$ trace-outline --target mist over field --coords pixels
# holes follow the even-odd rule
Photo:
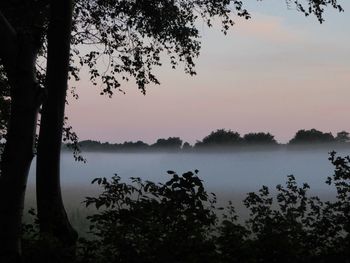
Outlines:
[[[100,190],[97,185],[92,185],[91,181],[97,177],[111,178],[115,174],[121,176],[124,182],[130,183],[130,177],[137,177],[155,182],[166,182],[170,177],[166,172],[171,169],[179,174],[189,171],[199,170],[199,175],[208,191],[216,193],[219,203],[223,204],[231,199],[237,207],[239,212],[243,200],[248,192],[257,191],[263,185],[267,185],[273,192],[277,184],[284,184],[287,175],[294,175],[299,184],[308,183],[311,187],[310,194],[316,194],[325,199],[332,199],[334,195],[334,189],[325,184],[327,177],[333,175],[334,168],[328,160],[329,154],[334,148],[325,146],[317,148],[312,148],[305,146],[301,146],[293,148],[267,148],[257,147],[255,150],[252,146],[249,150],[229,152],[222,151],[188,152],[177,153],[171,152],[123,153],[89,152],[82,153],[88,163],[76,162],[71,152],[62,152],[61,158],[61,170],[62,174],[61,181],[64,199],[69,211],[84,208],[82,202],[86,196],[95,196]],[[27,196],[27,207],[34,207],[35,201],[35,163],[33,163],[29,178]],[[341,147],[336,149],[339,156],[349,155],[350,148]]]

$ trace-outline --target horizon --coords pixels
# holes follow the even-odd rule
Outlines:
[[[202,27],[202,48],[200,57],[196,61],[197,76],[191,77],[185,74],[181,65],[173,71],[165,60],[162,66],[155,71],[161,82],[159,86],[150,85],[147,89],[147,95],[143,96],[131,80],[122,87],[126,95],[116,91],[112,99],[105,96],[99,96],[100,89],[92,85],[83,73],[80,83],[70,83],[76,86],[80,98],[76,101],[70,97],[66,116],[81,140],[89,139],[104,141],[133,141],[141,139],[149,144],[158,138],[179,137],[192,144],[207,135],[212,131],[222,127],[244,134],[250,132],[271,132],[279,143],[286,143],[298,130],[313,128],[335,134],[339,131],[350,130],[350,123],[345,121],[348,117],[350,90],[350,35],[345,33],[344,27],[350,23],[350,2],[340,1],[346,11],[340,14],[333,10],[326,10],[324,23],[320,25],[315,17],[305,17],[295,10],[288,10],[284,3],[254,2],[246,5],[253,17],[248,22],[235,18],[236,25],[224,36],[217,27],[211,28]]]
[[[178,138],[182,140],[182,144],[187,143],[188,143],[192,146],[194,146],[197,142],[201,142],[204,138],[198,139],[193,143],[189,142],[178,136],[171,136],[169,137],[159,137],[154,140],[156,141],[150,142],[144,141],[144,140],[140,138],[138,139],[126,141],[105,141],[90,139],[88,138],[83,140],[79,140],[79,143],[86,141],[89,141],[98,142],[102,144],[104,143],[115,144],[121,144],[129,142],[135,143],[139,141],[140,141],[149,145],[155,144],[159,138],[160,139]],[[266,132],[266,134],[268,134],[272,135],[274,139],[275,139],[277,144],[282,145],[284,145],[289,144],[290,140],[291,140],[295,137],[294,136],[290,138],[287,142],[282,142],[278,141],[272,133]],[[228,131],[237,132],[228,129],[222,128],[224,129],[216,129],[210,132],[207,136],[211,133],[220,130],[224,130]],[[245,134],[239,134],[242,139],[247,134],[258,133],[260,132],[249,132]],[[324,131],[320,131],[325,134],[327,133],[331,133],[335,140],[337,133],[334,134],[330,132]],[[324,142],[312,142],[315,144],[321,143],[322,144],[328,144]],[[305,129],[301,129],[297,131],[299,131],[303,130],[308,131]],[[330,144],[334,143],[335,141],[333,142],[327,142]],[[345,132],[343,131],[337,131],[340,132]]]

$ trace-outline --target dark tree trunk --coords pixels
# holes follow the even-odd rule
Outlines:
[[[7,139],[1,162],[0,193],[0,262],[19,262],[21,254],[21,222],[23,213],[24,199],[27,181],[27,177],[34,154],[33,153],[38,110],[40,104],[39,99],[40,90],[36,82],[35,75],[35,67],[36,51],[31,36],[24,33],[17,35],[0,11],[0,31],[3,37],[0,47],[0,55],[8,77],[10,85],[11,99],[11,114],[8,128]]]
[[[47,98],[43,105],[40,128],[37,158],[37,203],[39,220],[41,233],[45,236],[54,239],[60,243],[64,249],[71,248],[74,250],[74,246],[77,238],[77,234],[69,222],[62,200],[60,182],[60,157],[65,104],[68,78],[69,58],[71,28],[72,12],[72,0],[61,0],[59,1],[51,1],[50,9],[51,13],[48,36],[48,52],[46,80]]]

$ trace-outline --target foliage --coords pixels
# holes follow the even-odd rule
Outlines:
[[[277,143],[273,134],[261,132],[253,133],[248,133],[243,136],[243,139],[237,132],[233,132],[230,130],[220,129],[212,132],[201,141],[199,141],[193,146],[186,142],[184,142],[181,148],[182,140],[178,137],[170,137],[167,139],[158,139],[155,143],[150,145],[140,140],[135,142],[129,141],[122,143],[113,143],[88,140],[80,141],[79,143],[74,142],[84,150],[91,151],[142,151],[165,150],[176,150],[193,151],[203,149],[203,146],[215,147],[242,146],[282,146],[282,144]],[[289,145],[302,144],[316,144],[322,142],[329,142],[335,145],[348,145],[350,141],[349,133],[345,131],[338,132],[336,137],[333,140],[331,133],[324,133],[313,129],[309,131],[302,130],[298,132],[290,142]],[[66,135],[66,131],[72,128],[68,126],[64,129],[65,138],[74,138],[70,141],[76,141],[76,136],[73,131],[70,137]]]
[[[293,4],[295,4],[296,8],[307,16],[313,14],[316,16],[320,23],[324,22],[324,21],[323,15],[324,9],[327,5],[331,5],[332,7],[336,9],[340,12],[344,11],[342,7],[338,4],[336,0],[316,0],[318,1],[310,0],[306,1],[296,0],[287,0],[286,2],[289,6]]]
[[[151,147],[156,148],[160,148],[175,149],[180,150],[180,149],[182,145],[182,140],[178,137],[170,137],[167,139],[158,139],[155,144],[151,145]]]
[[[244,7],[243,1],[230,0],[218,1],[211,0],[193,1],[182,0],[172,1],[159,0],[155,1],[134,1],[122,0],[118,1],[76,0],[75,4],[71,42],[72,50],[70,57],[70,78],[79,81],[81,69],[85,66],[94,85],[102,84],[101,94],[107,94],[111,96],[115,90],[121,90],[122,82],[131,79],[135,79],[137,85],[144,94],[147,83],[160,83],[153,72],[154,67],[162,66],[161,58],[162,54],[167,54],[172,67],[176,68],[180,63],[184,64],[186,73],[194,74],[195,59],[199,54],[201,46],[200,39],[200,32],[197,27],[196,22],[200,19],[210,28],[216,18],[221,22],[223,32],[226,33],[234,23],[233,19],[239,17],[250,19],[250,14]],[[0,3],[1,12],[16,31],[33,39],[38,52],[36,73],[39,86],[45,89],[45,83],[47,51],[47,38],[50,4],[49,0],[25,0],[24,2],[18,1],[4,1]],[[320,23],[324,21],[323,14],[325,8],[329,6],[342,13],[343,9],[336,0],[321,0],[297,1],[286,0],[287,6],[295,8],[306,15],[315,15]],[[0,116],[0,135],[6,133],[6,123],[9,113],[9,103],[8,98],[9,84],[3,85],[6,73],[0,60]],[[71,92],[74,98],[78,98],[73,85]]]
[[[285,187],[279,185],[276,187],[277,193],[275,200],[266,186],[262,187],[258,193],[249,193],[247,198],[244,201],[246,207],[250,209],[250,218],[247,222],[247,226],[253,234],[252,241],[252,245],[255,257],[263,259],[266,262],[310,262],[316,259],[321,261],[327,256],[332,255],[334,249],[340,234],[334,221],[332,221],[332,214],[328,206],[321,202],[318,197],[307,197],[308,184],[303,184],[300,188],[296,182],[294,176],[289,176]]]
[[[296,144],[315,143],[331,143],[336,141],[331,133],[324,133],[315,129],[310,129],[312,130],[299,130],[295,135],[289,142],[289,144]]]
[[[101,93],[111,95],[116,90],[120,89],[121,82],[133,78],[140,90],[144,93],[146,85],[150,83],[160,84],[152,69],[162,65],[161,58],[162,53],[169,55],[170,63],[173,68],[177,67],[180,62],[185,64],[185,73],[195,74],[194,68],[195,64],[194,60],[199,54],[200,46],[200,33],[196,24],[199,18],[210,27],[214,18],[219,18],[222,24],[222,29],[225,33],[233,24],[231,14],[247,18],[251,17],[244,8],[241,1],[215,1],[211,0],[193,1],[166,1],[162,0],[152,1],[130,1],[126,0],[114,1],[82,0],[76,2],[73,31],[73,46],[74,56],[81,65],[86,64],[89,69],[90,78],[96,86],[99,81],[103,83],[104,87]],[[94,49],[84,54],[79,52],[77,48],[85,44],[95,44],[101,48]],[[108,62],[107,68],[102,69],[98,66],[103,59]]]
[[[190,143],[186,142],[184,142],[182,146],[182,150],[187,151],[192,149],[193,147]]]
[[[126,141],[123,143],[117,144],[119,143],[112,143],[104,142],[89,140],[79,141],[79,147],[84,151],[132,151],[136,150],[141,151],[150,149],[150,145],[142,141],[138,141],[134,142],[130,141]]]
[[[335,139],[337,142],[344,143],[350,142],[350,133],[346,131],[340,131],[342,132],[338,132],[337,135]]]
[[[103,178],[93,180],[104,188],[103,193],[97,198],[87,198],[85,202],[87,206],[93,205],[97,208],[105,207],[100,213],[89,217],[92,224],[91,231],[98,239],[90,242],[86,250],[87,254],[83,261],[96,262],[100,261],[105,262],[212,262],[211,256],[214,249],[214,244],[208,235],[215,224],[217,219],[213,209],[216,199],[205,191],[203,185],[196,173],[189,172],[179,176],[171,171],[167,172],[173,177],[164,184],[157,184],[148,181],[144,182],[139,178],[132,178],[132,186],[121,182],[121,178],[117,176],[113,177],[110,182]],[[92,256],[89,252],[93,252]]]
[[[62,76],[62,83],[56,81],[58,93],[46,92],[48,99],[44,104],[44,114],[40,117],[43,124],[40,128],[39,145],[39,157],[46,157],[52,152],[52,158],[38,158],[38,175],[47,168],[53,168],[47,184],[41,184],[43,176],[38,176],[39,183],[38,192],[42,192],[43,199],[52,198],[52,211],[38,198],[41,226],[58,224],[60,230],[73,233],[64,211],[59,184],[59,152],[61,144],[62,130],[67,134],[67,141],[74,140],[69,145],[73,147],[77,160],[84,160],[79,154],[76,137],[69,126],[64,129],[63,124],[64,106],[67,78],[67,68],[70,60],[70,77],[79,80],[79,72],[85,64],[93,85],[103,84],[101,94],[113,95],[114,90],[120,90],[121,81],[128,81],[130,77],[135,80],[138,87],[144,94],[146,85],[151,83],[160,84],[154,73],[153,67],[161,66],[160,58],[163,53],[168,55],[171,66],[175,68],[179,62],[183,62],[187,73],[194,75],[194,60],[200,53],[200,35],[196,24],[199,17],[210,27],[214,17],[220,18],[224,34],[234,24],[231,18],[232,13],[248,19],[250,15],[243,7],[242,1],[216,0],[185,1],[181,0],[176,1],[159,0],[155,1],[141,0],[136,1],[122,0],[117,1],[85,0],[69,1],[61,8],[60,1],[37,0],[9,1],[1,1],[0,7],[3,41],[1,63],[6,66],[7,76],[10,80],[12,100],[15,92],[27,108],[38,110],[44,99],[44,89],[50,89],[51,70],[47,71],[45,64],[59,66],[53,75]],[[22,186],[16,187],[16,181],[26,180],[32,155],[28,154],[35,138],[35,127],[31,123],[37,122],[37,111],[29,117],[24,117],[20,114],[13,114],[10,119],[9,127],[18,127],[12,124],[21,123],[20,128],[10,128],[6,149],[3,169],[3,179],[8,177],[15,182],[17,197],[12,199],[0,198],[6,203],[14,201],[13,209],[9,209],[8,218],[14,219],[8,230],[8,236],[18,240],[9,243],[12,247],[8,249],[2,245],[4,257],[10,257],[12,253],[19,257],[21,253],[18,236],[23,207]],[[336,0],[329,1],[309,1],[309,9],[304,9],[302,4],[294,1],[300,11],[307,15],[313,13],[321,20],[323,11],[322,6],[328,4],[340,10]],[[51,57],[46,46],[51,50],[51,36],[59,36],[61,31],[63,50]],[[72,35],[70,44],[70,22],[72,18],[67,7],[73,2],[75,4]],[[12,103],[12,113],[23,110],[22,104]],[[10,189],[11,180],[3,180],[3,189]],[[25,153],[25,157],[20,156],[16,162],[12,152]],[[0,107],[4,106],[9,111],[10,104],[0,100]],[[20,78],[27,76],[18,86],[14,80]],[[2,217],[4,227],[8,224],[6,217]],[[47,72],[48,84],[42,84]],[[24,138],[23,146],[19,141],[15,138]],[[108,61],[106,67],[101,69],[104,61]],[[50,138],[52,142],[52,149],[48,149]],[[58,112],[50,111],[52,105]],[[40,191],[49,186],[50,191]],[[0,76],[5,71],[0,67]],[[3,125],[6,131],[7,125],[6,120]],[[5,234],[1,233],[4,237],[2,241],[6,242]],[[36,74],[40,83],[36,83]],[[15,169],[16,165],[24,169]],[[52,121],[44,124],[51,117]],[[55,18],[61,12],[62,16]],[[71,46],[72,53],[68,54]]]
[[[267,144],[277,144],[276,139],[275,141],[274,136],[269,133],[257,132],[259,133],[249,133],[244,135],[243,139],[246,144],[252,144],[257,145],[262,144],[266,145]]]
[[[204,137],[202,141],[196,143],[195,145],[196,147],[207,146],[222,146],[237,145],[241,143],[242,143],[242,139],[239,133],[228,130],[223,129],[219,129],[210,133],[208,136]]]
[[[341,233],[338,242],[340,245],[338,250],[349,258],[350,257],[350,253],[348,249],[350,245],[350,156],[342,157],[336,156],[336,152],[331,152],[329,160],[331,161],[335,168],[334,174],[332,177],[328,177],[327,184],[335,186],[337,195],[336,198],[336,202],[328,204],[332,211],[333,219],[338,229],[339,233]]]
[[[0,141],[2,144],[3,138],[4,140],[7,132],[7,125],[9,118],[10,114],[10,110],[9,85],[6,77],[3,73],[3,69],[2,68],[0,64]]]
[[[105,178],[98,178],[93,181],[103,188],[101,194],[96,197],[88,197],[85,201],[86,206],[93,206],[98,209],[96,213],[88,217],[91,223],[90,232],[94,238],[79,240],[76,262],[185,262],[216,262],[220,263],[237,262],[349,262],[350,198],[350,157],[337,157],[333,151],[329,159],[335,168],[334,175],[328,178],[327,183],[335,186],[336,196],[335,201],[323,201],[316,196],[309,196],[307,184],[298,185],[294,176],[288,176],[285,185],[277,185],[275,192],[271,193],[268,187],[264,186],[257,192],[248,193],[243,203],[250,212],[247,221],[240,221],[231,201],[226,208],[217,207],[215,195],[207,193],[202,182],[198,176],[198,171],[184,173],[181,177],[172,171],[167,171],[171,178],[165,183],[155,183],[132,177],[132,184],[123,183],[120,177],[116,175],[109,180]],[[38,246],[45,246],[53,256],[55,252],[52,248],[56,243],[52,240],[44,240],[44,244],[39,242],[35,225],[28,224],[24,229],[27,237],[31,237],[32,242],[24,242],[25,254],[34,259],[39,257],[34,253]]]

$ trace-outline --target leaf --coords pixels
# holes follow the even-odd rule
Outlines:
[[[102,178],[94,178],[91,183],[92,184],[93,184],[97,181],[101,179]]]

